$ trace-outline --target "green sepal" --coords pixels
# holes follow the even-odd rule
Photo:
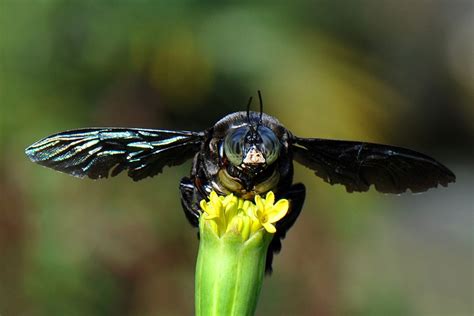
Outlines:
[[[195,297],[196,316],[237,316],[254,315],[256,308],[264,276],[267,250],[273,236],[262,228],[245,240],[239,231],[228,231],[223,236],[219,237],[211,226],[211,222],[200,217],[200,242],[196,270]]]

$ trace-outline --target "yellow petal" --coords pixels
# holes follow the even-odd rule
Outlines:
[[[219,232],[218,226],[216,222],[214,221],[207,221],[206,223],[209,227],[215,234],[219,236],[220,235]]]
[[[241,208],[243,213],[249,216],[253,215],[254,213],[255,205],[251,202],[247,200],[245,200]]]
[[[216,205],[210,204],[208,208],[208,212],[210,215],[214,215],[218,216],[219,214],[220,207],[216,207]]]
[[[224,198],[222,203],[223,203],[224,206],[228,205],[233,199],[234,198],[233,194],[230,194],[228,195]]]
[[[223,202],[222,204],[223,201],[218,197],[214,198],[212,198],[210,199],[210,203],[217,206],[222,206]]]
[[[206,199],[205,201],[204,199],[200,201],[200,205],[201,209],[205,212],[207,212],[207,204]]]
[[[244,203],[244,205],[241,210],[242,213],[250,217],[255,217],[254,213],[255,205],[254,207],[253,203]]]
[[[250,233],[250,229],[251,219],[247,216],[241,216],[242,220],[242,226],[241,233],[243,240],[247,240],[249,237]]]
[[[207,219],[212,219],[219,218],[218,214],[215,213],[217,212],[212,211],[210,212],[208,212],[204,213],[204,217]],[[208,210],[213,210],[213,207],[209,207],[211,208],[208,208]]]
[[[267,214],[268,222],[273,223],[277,222],[278,221],[284,217],[287,213],[289,208],[289,204],[288,200],[284,199],[282,199],[277,202],[271,209]]]
[[[244,200],[239,198],[237,200],[238,206],[237,204],[238,209],[242,209],[243,208]]]
[[[230,203],[225,206],[225,215],[228,221],[231,221],[233,217],[237,215],[238,212],[237,203],[236,203],[232,201]]]
[[[242,229],[243,224],[242,222],[242,218],[238,216],[235,216],[232,220],[227,227],[225,231],[226,233],[232,231],[239,234]]]
[[[221,196],[221,197],[217,195],[218,194],[214,191],[212,191],[209,197],[209,198],[211,205],[213,205],[218,209],[222,207],[222,203],[224,199],[225,198]]]
[[[271,191],[269,191],[266,196],[265,201],[265,206],[268,207],[269,207],[273,206],[275,199],[274,193]]]
[[[261,225],[265,228],[265,229],[267,232],[272,233],[272,234],[276,232],[276,230],[275,226],[269,223],[265,223]]]
[[[204,212],[204,215],[206,219],[212,219],[220,217],[223,210],[222,209],[222,205],[217,195],[214,191],[212,191],[210,197],[210,201],[206,203],[205,199],[200,201],[200,205]]]
[[[218,196],[216,192],[215,191],[211,191],[209,198],[210,202],[211,201],[218,199]]]
[[[255,203],[258,209],[259,209],[263,212],[264,212],[265,206],[262,200],[262,198],[258,195],[256,195],[255,198]]]
[[[253,220],[252,218],[251,227],[251,232],[252,234],[261,228],[262,226],[259,220],[255,218]]]

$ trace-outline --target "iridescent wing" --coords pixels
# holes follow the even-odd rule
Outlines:
[[[115,176],[124,170],[128,170],[128,175],[136,181],[140,180],[146,177],[151,177],[161,172],[164,166],[178,165],[193,157],[200,149],[205,134],[187,131],[176,131],[149,129],[108,128],[91,128],[63,132],[45,138],[33,144],[25,150],[26,155],[34,162],[77,177],[87,177],[95,179]]]
[[[439,185],[446,186],[450,183],[455,181],[455,175],[446,167],[429,156],[408,149],[392,146],[361,142],[318,139],[309,139],[295,137],[293,141],[294,160],[315,171],[316,175],[331,184],[343,184],[348,192],[359,192],[368,191],[371,185],[375,186],[376,190],[385,193],[402,193],[409,189],[413,192],[422,192]]]

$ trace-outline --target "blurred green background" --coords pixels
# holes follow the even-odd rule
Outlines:
[[[283,250],[274,260],[274,274],[265,280],[258,315],[428,315],[473,316],[474,182],[474,4],[471,0],[439,1],[410,0],[308,1],[273,3],[210,1],[56,1],[1,0],[0,5],[0,122],[0,315],[192,315],[193,309],[194,264],[198,245],[195,232],[185,220],[179,202],[178,181],[189,172],[190,164],[166,169],[162,175],[135,183],[124,175],[104,181],[80,180],[30,163],[22,151],[37,139],[59,131],[90,126],[119,126],[203,130],[228,113],[244,109],[248,97],[262,89],[267,113],[275,116],[298,136],[364,140],[405,146],[430,154],[449,166],[459,176],[457,184],[418,195],[347,194],[342,186],[330,186],[301,166],[296,166],[295,181],[305,182],[308,192],[304,211],[283,244]]]

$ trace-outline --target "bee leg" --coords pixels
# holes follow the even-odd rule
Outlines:
[[[295,222],[299,215],[302,209],[304,203],[305,197],[305,187],[302,183],[298,183],[291,186],[288,191],[278,196],[278,199],[288,199],[290,202],[290,208],[288,214],[281,220],[276,224],[276,232],[269,246],[267,253],[265,272],[270,275],[272,271],[272,263],[274,254],[276,254],[280,252],[282,246],[281,241],[285,238],[286,234]]]
[[[203,198],[199,198],[199,194],[190,178],[186,177],[183,177],[180,182],[179,188],[180,188],[181,199],[181,203],[186,217],[189,222],[193,227],[199,227],[200,207],[198,202]]]

